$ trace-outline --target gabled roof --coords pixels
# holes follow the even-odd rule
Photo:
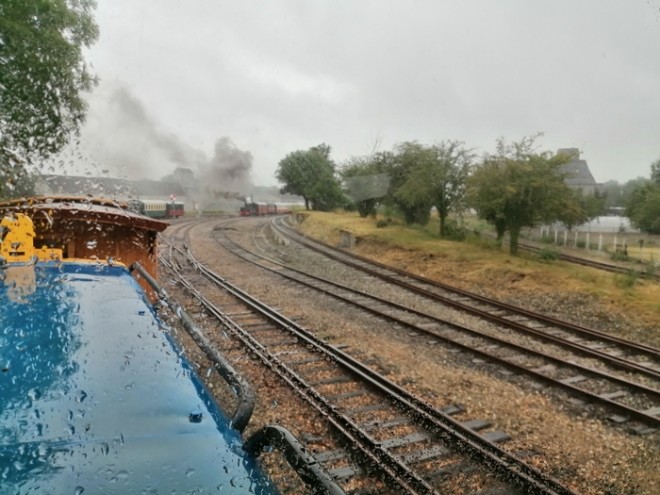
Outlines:
[[[580,159],[580,154],[578,149],[574,148],[564,148],[558,150],[557,154],[560,154],[572,157],[571,160],[562,166],[562,171],[567,174],[565,181],[568,186],[595,186],[597,184],[585,160]]]

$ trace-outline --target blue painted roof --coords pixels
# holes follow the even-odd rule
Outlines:
[[[277,493],[253,462],[242,450],[242,439],[212,402],[200,381],[182,357],[143,298],[142,291],[125,268],[116,266],[72,264],[15,266],[0,270],[0,347],[0,494],[100,494],[243,493],[268,494]],[[201,422],[191,421],[190,413],[203,415]]]

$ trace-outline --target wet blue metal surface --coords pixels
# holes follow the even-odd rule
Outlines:
[[[0,494],[88,494],[275,493],[259,470],[243,452],[239,435],[228,427],[226,418],[215,408],[195,374],[190,371],[142,297],[142,291],[123,267],[65,265],[55,266],[20,267],[25,273],[12,273],[15,267],[4,269],[4,282],[0,283]],[[190,413],[201,414],[201,422],[191,422]],[[12,280],[23,281],[17,287]]]

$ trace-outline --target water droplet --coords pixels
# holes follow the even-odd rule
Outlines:
[[[39,390],[35,388],[28,390],[28,398],[29,398],[33,401],[34,401],[38,400],[41,396],[41,394]]]

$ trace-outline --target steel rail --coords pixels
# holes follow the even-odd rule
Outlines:
[[[430,427],[438,429],[443,437],[451,438],[453,442],[458,442],[462,448],[478,458],[485,459],[487,464],[506,481],[511,482],[512,474],[517,484],[529,493],[573,493],[558,482],[511,455],[446,415],[432,408],[400,387],[363,365],[341,351],[312,336],[293,322],[228,282],[195,260],[194,263],[199,271],[223,286],[223,288],[254,308],[265,314],[272,321],[312,346],[332,355],[334,359],[355,374],[367,381],[374,387],[397,398],[400,404]]]
[[[371,437],[348,418],[342,415],[319,394],[315,391],[313,386],[270,354],[265,347],[229,318],[184,278],[180,275],[179,282],[213,315],[240,338],[252,352],[260,358],[264,364],[279,376],[291,387],[298,392],[300,396],[321,414],[341,433],[348,442],[359,449],[363,458],[386,475],[390,482],[394,483],[407,493],[412,495],[425,494],[438,495],[429,484],[392,456],[386,450],[379,446],[377,441]],[[232,295],[251,307],[255,301],[249,296],[236,288],[230,289],[224,288]],[[214,281],[222,287],[227,283],[219,276]],[[261,312],[258,308],[267,307],[257,302],[254,309]]]
[[[362,292],[343,285],[290,268],[276,260],[252,253],[234,242],[226,238],[234,247],[223,246],[237,256],[281,276],[323,292],[348,304],[354,305],[383,318],[421,333],[428,335],[502,365],[517,372],[530,375],[539,380],[565,390],[593,402],[600,403],[623,414],[652,426],[660,426],[660,418],[577,387],[573,384],[552,378],[544,374],[478,348],[473,347],[451,338],[376,309],[372,306],[359,303],[358,297],[382,303],[405,313],[429,319],[439,324],[479,338],[485,339],[504,347],[512,348],[516,351],[573,369],[596,378],[608,381],[656,398],[660,397],[660,391],[613,375],[561,359],[543,352],[533,350],[458,324],[446,321],[433,316]],[[282,269],[287,270],[328,285],[336,289],[348,291],[351,296],[340,296],[336,290],[324,289],[284,273]],[[264,266],[250,258],[245,254],[264,259],[283,268],[278,270]]]
[[[455,300],[416,286],[386,274],[381,273],[359,263],[347,261],[347,257],[414,280],[482,303],[557,327],[562,330],[572,332],[619,346],[632,352],[637,352],[660,361],[660,349],[635,342],[615,337],[599,331],[567,322],[482,296],[390,266],[348,252],[308,238],[294,231],[294,236],[304,239],[295,241],[317,252],[369,274],[448,305],[524,332],[533,334],[550,342],[573,348],[587,355],[608,361],[621,368],[645,374],[660,380],[660,370],[647,367],[616,356],[611,355],[579,343],[568,341],[506,318]],[[282,227],[281,221],[276,227]]]

